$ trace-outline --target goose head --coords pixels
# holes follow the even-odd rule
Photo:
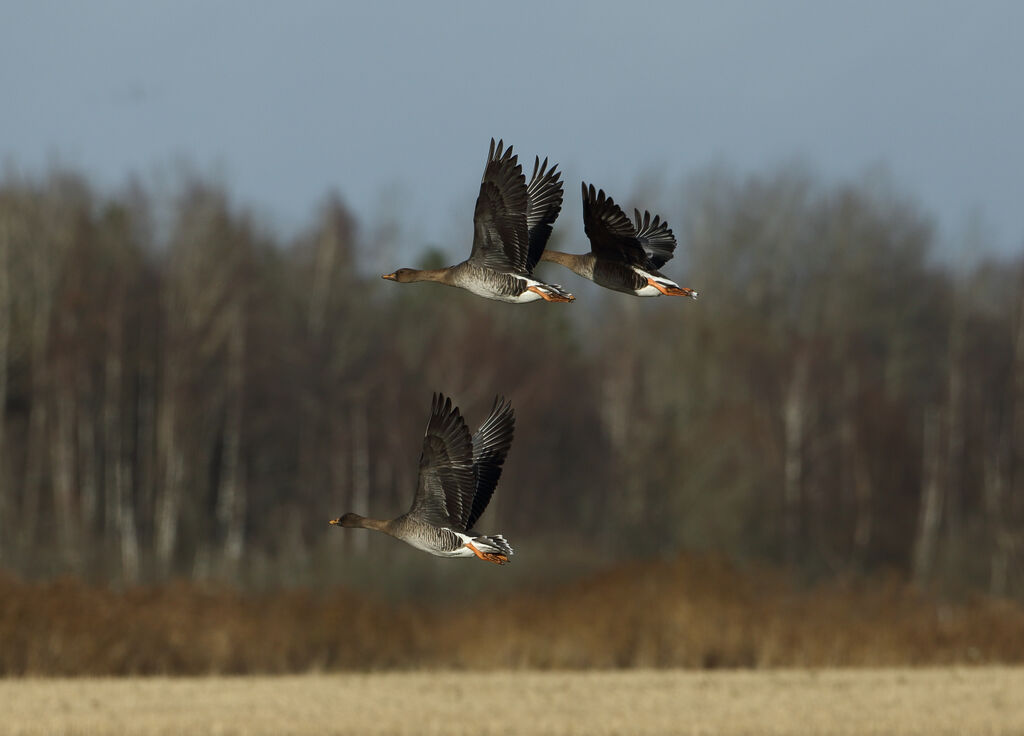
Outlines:
[[[328,524],[349,528],[354,528],[363,527],[364,518],[357,514],[349,512],[338,518],[330,520]]]
[[[410,268],[401,268],[390,274],[382,274],[382,279],[405,283],[421,280],[419,277],[420,273],[418,270]]]

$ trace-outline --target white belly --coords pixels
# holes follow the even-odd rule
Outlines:
[[[535,301],[543,298],[534,291],[526,290],[516,296],[510,296],[499,294],[485,288],[481,288],[476,282],[462,287],[476,295],[493,300],[501,301],[507,303],[525,303]],[[519,276],[530,285],[538,284],[539,282]]]
[[[413,538],[405,539],[404,541],[415,548],[429,553],[435,556],[443,557],[447,558],[452,557],[471,557],[475,556],[471,550],[464,546],[459,547],[453,551],[442,551],[418,538]],[[470,536],[448,529],[456,535],[463,544],[472,540]]]
[[[526,290],[516,297],[511,297],[503,298],[503,300],[512,303],[526,303],[542,299],[542,297],[536,292],[530,290]],[[536,283],[538,282],[531,282],[531,285]]]
[[[651,297],[660,296],[662,292],[661,292],[653,286],[648,284],[643,287],[634,293],[638,296],[647,297]]]
[[[634,266],[633,271],[646,280],[652,280],[656,282],[661,286],[665,288],[676,289],[680,288],[675,282],[663,277],[654,276],[639,268]],[[665,293],[648,282],[645,286],[635,292],[638,296],[647,297],[653,297],[662,295]]]

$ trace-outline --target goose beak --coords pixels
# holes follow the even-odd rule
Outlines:
[[[389,274],[383,274],[381,277],[382,279],[396,281],[396,277],[395,273],[391,273]]]
[[[339,518],[329,520],[329,525],[340,525],[340,516]]]

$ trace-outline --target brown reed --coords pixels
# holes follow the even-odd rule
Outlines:
[[[717,668],[822,667],[1024,663],[1024,607],[1014,602],[978,596],[956,602],[943,602],[894,578],[862,579],[805,588],[773,569],[744,568],[716,559],[686,556],[667,562],[629,563],[579,581],[539,589],[439,603],[423,600],[390,602],[342,589],[254,593],[183,582],[118,591],[69,579],[34,584],[0,574],[0,675],[12,676],[256,673],[433,668],[474,669],[560,669],[662,667]]]

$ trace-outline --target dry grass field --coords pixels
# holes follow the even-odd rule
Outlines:
[[[1024,668],[948,668],[944,669],[719,671],[646,670],[579,672],[438,672],[308,675],[270,677],[17,679],[0,681],[0,734],[69,734],[88,736],[103,734],[443,734],[447,736],[497,734],[759,734],[929,734],[1024,734]]]
[[[254,593],[182,583],[117,591],[72,580],[35,583],[0,577],[0,676],[275,675],[340,671],[423,670],[511,670],[796,668],[1024,665],[1024,605],[983,596],[943,602],[892,578],[800,588],[777,572],[742,569],[704,558],[684,557],[677,560],[623,565],[584,579],[542,589],[524,589],[448,602],[426,600],[389,601],[342,588]]]

